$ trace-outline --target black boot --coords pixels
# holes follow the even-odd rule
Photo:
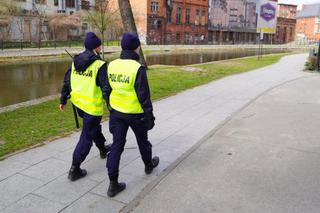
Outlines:
[[[145,173],[147,174],[151,174],[154,168],[158,166],[160,160],[158,156],[154,156],[156,157],[153,157],[150,164],[149,165],[145,165]]]
[[[101,159],[105,159],[110,151],[111,149],[111,145],[113,144],[110,144],[106,145],[104,149],[98,151],[100,151],[100,157]]]
[[[117,182],[119,181],[110,181],[110,182],[107,194],[109,197],[113,197],[115,196],[126,188],[126,184],[122,182],[120,183]]]
[[[78,167],[74,166],[72,166],[69,171],[68,179],[72,180],[70,181],[75,181],[86,176],[87,175],[87,171]]]

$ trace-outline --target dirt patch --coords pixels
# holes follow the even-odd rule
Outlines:
[[[226,66],[244,66],[244,63],[243,62],[231,61],[223,61],[217,64],[222,64]]]
[[[194,67],[185,67],[181,69],[184,71],[189,72],[205,72],[207,71],[200,68]]]
[[[4,145],[5,143],[5,142],[0,140],[0,145]]]

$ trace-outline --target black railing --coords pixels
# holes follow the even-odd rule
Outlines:
[[[61,41],[54,41],[56,40],[46,41],[35,42],[25,41],[1,41],[0,39],[0,48],[2,51],[6,49],[17,49],[36,48],[40,49],[43,48],[50,48],[67,47],[71,48],[72,47],[82,47],[83,45],[83,41],[81,40],[77,41],[73,40]],[[120,42],[118,41],[105,41],[104,44],[106,46],[120,46]]]

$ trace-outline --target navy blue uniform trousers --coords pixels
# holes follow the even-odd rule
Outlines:
[[[93,143],[93,141],[100,151],[101,150],[105,149],[105,143],[106,139],[102,133],[101,125],[100,124],[102,116],[95,116],[88,114],[81,110],[82,109],[77,108],[77,109],[79,116],[83,118],[83,123],[82,132],[78,143],[74,151],[73,156],[73,160],[72,165],[77,166],[75,167],[80,167],[81,164],[85,159],[89,153]]]
[[[113,136],[113,143],[111,147],[111,150],[108,156],[107,164],[109,180],[113,181],[118,179],[119,173],[119,166],[121,155],[124,149],[126,141],[127,132],[129,127],[132,129],[136,137],[137,142],[142,159],[145,165],[150,165],[152,158],[152,146],[148,139],[148,130],[145,122],[141,120],[141,117],[134,117],[124,118],[115,116],[110,113],[109,128],[110,132]]]

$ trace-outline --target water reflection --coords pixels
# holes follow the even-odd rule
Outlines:
[[[37,63],[10,65],[0,66],[0,107],[18,103],[43,97],[50,95],[58,94],[60,91],[65,72],[70,65],[70,61],[54,61],[56,62]],[[147,56],[147,61],[149,65],[159,64],[170,65],[181,65],[202,63],[233,58],[256,55],[258,51],[253,49],[254,50],[241,50],[225,52],[226,51],[211,52],[207,51],[202,53],[196,52],[173,54],[154,54]],[[269,50],[265,49],[263,53],[285,52],[282,50]]]
[[[59,93],[64,75],[68,67],[68,62],[49,62],[51,63],[30,64],[18,65],[14,65],[0,66],[0,107],[22,102],[50,95]]]
[[[189,51],[188,53],[170,54],[153,54],[146,57],[149,65],[159,64],[170,65],[186,65],[202,63],[228,59],[243,57],[257,55],[259,51],[256,49],[238,49],[240,50],[226,51],[206,51],[201,53],[197,52]],[[286,50],[278,49],[264,49],[263,52],[264,54],[275,53],[279,53],[286,52]]]

